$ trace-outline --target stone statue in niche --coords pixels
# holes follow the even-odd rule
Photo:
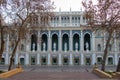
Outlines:
[[[53,46],[53,50],[56,51],[56,43],[54,41]]]
[[[88,42],[85,43],[86,49],[86,51],[89,51],[89,46]]]
[[[46,45],[44,41],[43,44],[43,51],[45,51]]]
[[[32,48],[33,46],[33,51],[35,51],[35,43],[31,44],[33,45]]]
[[[78,42],[76,42],[75,45],[75,50],[77,53],[78,49]]]
[[[67,45],[66,41],[64,45],[65,51],[66,53],[67,50]]]

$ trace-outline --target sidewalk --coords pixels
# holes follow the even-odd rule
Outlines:
[[[65,66],[67,67],[42,67],[38,68],[38,67],[25,68],[24,70],[25,71],[21,73],[6,79],[2,79],[5,80],[100,80],[100,78],[92,73],[91,70],[92,72],[92,68],[88,68],[80,67],[82,68],[78,67],[69,67]]]
[[[90,72],[38,72],[26,71],[28,72],[24,72],[11,77],[7,79],[3,79],[6,80],[97,80],[98,79],[99,80],[100,78],[92,73]]]

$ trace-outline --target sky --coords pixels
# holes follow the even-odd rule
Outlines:
[[[61,9],[61,11],[70,11],[70,7],[71,9],[71,11],[80,11],[82,7],[82,2],[81,4],[82,0],[52,0],[50,1],[54,1],[55,7],[56,7],[55,11],[59,11],[60,7]]]

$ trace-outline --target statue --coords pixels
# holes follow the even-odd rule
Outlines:
[[[44,41],[43,44],[43,51],[45,51],[46,45]]]
[[[66,41],[64,45],[65,51],[66,53],[67,50],[67,45]]]
[[[33,45],[32,48],[33,46],[33,51],[35,51],[35,43],[31,44]]]
[[[56,51],[56,43],[53,43],[53,50]]]
[[[89,47],[89,45],[87,41],[85,44],[86,47],[86,51],[88,51]]]
[[[75,50],[78,51],[78,42],[76,42],[75,45]]]

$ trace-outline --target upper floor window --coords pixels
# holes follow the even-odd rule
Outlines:
[[[101,51],[101,46],[102,45],[98,44],[98,51]]]

